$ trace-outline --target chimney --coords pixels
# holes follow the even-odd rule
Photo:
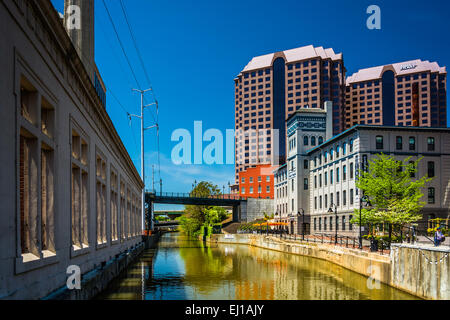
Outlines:
[[[78,53],[80,58],[84,65],[93,83],[94,83],[95,61],[95,56],[94,51],[95,47],[94,30],[94,0],[64,0],[64,25]]]

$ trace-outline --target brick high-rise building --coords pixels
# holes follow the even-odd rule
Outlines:
[[[344,119],[345,95],[345,71],[342,53],[337,54],[331,49],[325,49],[321,47],[306,46],[299,48],[269,54],[253,58],[235,79],[235,126],[237,134],[236,141],[236,169],[235,176],[237,181],[240,173],[252,166],[262,164],[281,164],[285,162],[286,148],[286,119],[300,108],[323,108],[325,101],[333,101],[333,126],[336,134],[342,131],[345,125]]]
[[[446,67],[440,67],[436,62],[416,60],[360,70],[346,79],[346,112],[345,117],[346,129],[358,124],[389,125],[423,127],[446,127]]]

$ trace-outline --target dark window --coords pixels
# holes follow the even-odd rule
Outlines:
[[[416,141],[415,137],[410,137],[409,140],[409,149],[410,151],[414,151],[416,148]]]
[[[435,151],[435,138],[433,137],[429,137],[427,140],[428,147],[428,151]]]
[[[309,142],[309,140],[307,136],[305,136],[304,139],[304,145],[307,146],[308,146]]]
[[[435,175],[435,163],[433,161],[429,161],[428,164],[428,177],[434,177]]]
[[[416,174],[415,173],[416,168],[415,167],[415,162],[413,161],[411,161],[409,162],[410,166],[410,176],[411,178],[415,178]]]
[[[431,187],[432,188],[428,188],[428,203],[430,204],[434,204],[435,202],[435,188]]]
[[[398,150],[402,150],[403,146],[403,141],[401,136],[397,136],[396,139],[396,149]]]
[[[383,136],[377,136],[376,139],[376,149],[379,150],[383,149],[384,148],[383,143]]]

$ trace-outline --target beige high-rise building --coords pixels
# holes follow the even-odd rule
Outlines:
[[[360,70],[346,79],[346,99],[345,130],[357,124],[426,127],[447,127],[446,96],[446,67],[440,67],[436,62],[415,60]]]
[[[333,105],[333,125],[335,134],[340,133],[345,124],[343,115],[345,83],[345,71],[342,53],[336,54],[333,49],[326,49],[310,45],[303,47],[255,57],[246,66],[235,79],[235,127],[237,134],[236,141],[235,170],[236,182],[238,181],[239,173],[254,165],[267,164],[279,165],[286,161],[286,119],[300,108],[322,108],[325,101],[331,101]]]

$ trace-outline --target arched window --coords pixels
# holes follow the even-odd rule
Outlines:
[[[330,150],[330,161],[334,160],[333,159],[334,150],[332,147]]]
[[[318,139],[319,145],[323,144],[324,141],[322,136],[321,135]]]
[[[347,148],[347,142],[344,142],[343,145],[342,149],[343,147],[343,156],[347,155],[346,154]]]
[[[309,144],[309,140],[308,136],[304,136],[304,146],[308,146]]]
[[[311,139],[311,146],[315,146],[316,144],[316,137],[312,136]]]
[[[350,153],[353,153],[354,147],[353,149],[354,144],[354,140],[352,138],[350,141]]]

